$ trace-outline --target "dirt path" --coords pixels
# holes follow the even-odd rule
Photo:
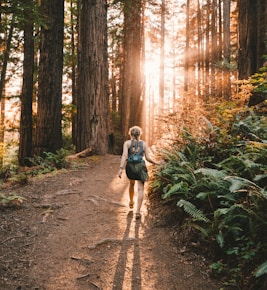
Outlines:
[[[215,282],[209,279],[207,267],[203,258],[192,253],[185,253],[175,246],[173,232],[167,227],[160,226],[160,217],[155,215],[149,204],[149,198],[146,196],[142,209],[142,220],[135,220],[133,211],[129,211],[127,190],[128,182],[125,174],[121,180],[117,176],[119,161],[119,156],[106,155],[86,163],[82,169],[71,170],[55,175],[31,181],[29,185],[13,190],[18,194],[25,196],[27,200],[20,210],[4,209],[0,210],[1,223],[0,234],[0,289],[7,290],[11,289],[60,290],[117,289],[150,290],[190,290],[213,290],[221,288]]]

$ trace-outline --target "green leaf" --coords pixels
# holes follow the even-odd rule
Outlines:
[[[188,185],[184,182],[182,181],[178,183],[173,185],[163,196],[162,198],[165,199],[170,197],[171,195],[176,194],[180,192],[185,192],[185,190],[187,186]]]
[[[226,175],[223,171],[209,168],[200,168],[194,171],[195,174],[200,173],[205,176],[209,177],[213,179],[224,179]]]
[[[190,215],[195,219],[200,221],[204,221],[206,223],[210,222],[208,218],[200,211],[202,210],[197,209],[195,205],[194,206],[191,202],[181,199],[183,200],[181,200],[177,202],[177,206],[182,207],[183,207],[185,212],[186,212]]]
[[[224,242],[224,238],[222,234],[223,233],[218,233],[220,234],[216,235],[216,240],[220,247],[223,248],[224,244],[225,240]]]
[[[267,274],[267,261],[266,261],[258,267],[254,275],[256,278],[257,278],[265,274]]]

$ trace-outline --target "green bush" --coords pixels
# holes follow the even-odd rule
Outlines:
[[[61,169],[66,168],[70,165],[66,158],[68,153],[69,152],[62,148],[58,150],[57,149],[56,153],[48,152],[44,152],[43,156],[36,156],[30,159],[31,163],[32,164],[34,168],[31,172],[27,174],[36,175],[41,173],[43,174],[51,172],[57,169]]]
[[[214,274],[226,276],[226,285],[234,285],[242,289],[246,287],[259,277],[266,273],[267,241],[266,231],[267,225],[267,193],[266,189],[267,181],[267,141],[266,118],[249,110],[244,114],[235,116],[228,130],[217,128],[210,128],[210,133],[204,138],[194,138],[187,132],[184,136],[183,146],[174,145],[172,149],[164,152],[165,164],[160,171],[156,173],[152,182],[152,191],[161,192],[164,200],[175,200],[178,206],[184,210],[193,228],[198,230],[202,243],[213,252],[213,261],[211,268]]]

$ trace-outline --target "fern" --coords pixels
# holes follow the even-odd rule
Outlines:
[[[219,231],[219,234],[215,235],[216,239],[217,242],[221,249],[222,248],[223,248],[225,241],[224,236],[221,231],[220,233]]]
[[[258,267],[254,275],[256,278],[257,278],[265,274],[267,274],[267,261],[266,261]]]
[[[247,179],[237,176],[228,176],[223,179],[230,181],[232,185],[231,186],[229,189],[232,193],[233,192],[240,189],[245,187],[249,187],[257,189],[260,191],[263,190],[258,185],[251,181]]]
[[[182,207],[183,207],[185,212],[186,212],[190,215],[195,219],[200,221],[204,221],[205,223],[209,223],[210,221],[202,212],[202,211],[196,208],[197,207],[190,202],[182,199],[181,200],[177,202],[177,206]]]
[[[178,183],[173,185],[163,196],[163,199],[166,199],[170,197],[175,194],[182,193],[180,192],[187,193],[188,191],[188,187],[186,183],[182,181]]]
[[[201,173],[204,176],[209,177],[211,179],[223,179],[227,176],[226,175],[223,171],[209,168],[200,168],[194,171],[195,174]]]

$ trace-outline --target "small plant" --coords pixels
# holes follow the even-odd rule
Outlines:
[[[250,80],[254,87],[255,87],[254,91],[257,92],[262,92],[266,93],[267,91],[267,64],[266,62],[264,66],[260,68],[259,72],[256,73],[252,75],[251,80]]]
[[[48,152],[44,152],[44,156],[36,156],[30,159],[30,161],[34,167],[34,168],[29,174],[33,175],[44,174],[51,172],[57,169],[61,169],[66,168],[70,165],[66,158],[68,151],[67,151],[62,148],[62,149],[56,151],[56,153]]]
[[[224,274],[224,272],[225,272],[227,268],[227,264],[223,263],[220,259],[219,261],[215,262],[210,265],[210,268],[213,274],[217,276],[218,275]]]
[[[58,150],[57,149],[56,153],[49,152],[45,152],[44,155],[45,155],[44,159],[46,162],[51,164],[51,166],[55,166],[58,169],[67,168],[69,163],[68,162],[66,159],[66,157],[68,152],[62,148]]]
[[[16,174],[12,179],[13,183],[19,184],[20,185],[24,185],[28,183],[28,178],[27,174],[23,173],[19,173],[21,174]]]
[[[0,207],[17,207],[21,205],[26,199],[18,195],[12,193],[8,195],[0,194]]]

